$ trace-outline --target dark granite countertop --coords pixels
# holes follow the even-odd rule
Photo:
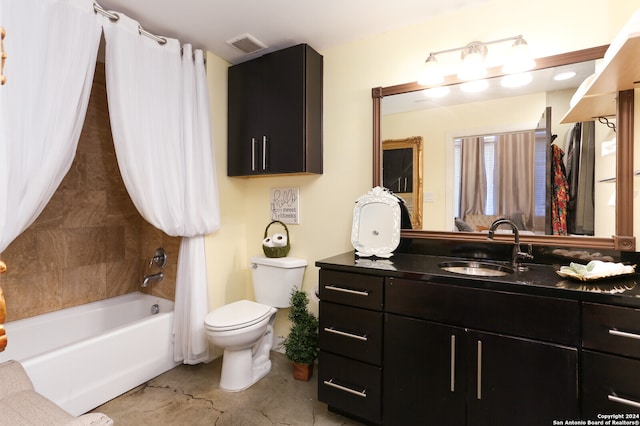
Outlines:
[[[561,298],[614,305],[640,308],[640,274],[636,273],[616,278],[585,282],[560,277],[556,272],[560,265],[528,264],[529,271],[517,272],[501,277],[482,277],[470,276],[444,271],[438,266],[441,262],[461,259],[452,257],[410,254],[396,254],[389,259],[379,259],[357,258],[354,252],[349,252],[315,262],[317,267],[352,272],[411,279],[492,290]]]

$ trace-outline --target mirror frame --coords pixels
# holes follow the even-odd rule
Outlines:
[[[423,180],[422,174],[423,172],[423,136],[413,136],[402,139],[390,139],[382,141],[382,150],[405,149],[412,149],[412,184],[413,192],[412,209],[410,213],[412,227],[416,229],[422,229]],[[402,193],[398,192],[395,194],[402,198]]]
[[[611,237],[532,235],[521,235],[521,243],[561,247],[601,249],[609,249],[623,251],[635,251],[635,238],[633,234],[633,145],[634,123],[634,89],[617,92],[617,133],[616,176],[616,234]],[[429,88],[413,82],[387,87],[376,87],[372,89],[373,111],[373,187],[381,185],[382,177],[381,105],[382,99],[387,96],[422,90]],[[609,46],[605,45],[536,59],[536,70],[602,58]],[[401,230],[402,238],[423,239],[441,239],[473,242],[486,241],[486,236],[480,233],[415,230]],[[499,66],[488,70],[487,78],[499,77],[503,74]],[[443,86],[461,83],[457,76],[446,76]],[[503,235],[495,236],[497,240],[511,241],[512,237]]]

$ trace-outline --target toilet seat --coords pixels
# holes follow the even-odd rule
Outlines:
[[[207,315],[205,319],[205,328],[212,331],[229,331],[244,328],[260,322],[271,315],[273,308],[270,306],[246,300],[241,300],[223,306],[214,310]]]

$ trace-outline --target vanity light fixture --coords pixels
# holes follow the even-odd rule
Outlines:
[[[531,56],[529,51],[527,42],[523,38],[521,34],[517,36],[511,37],[485,42],[474,41],[464,46],[430,53],[422,68],[421,72],[418,79],[418,84],[422,85],[433,86],[441,84],[444,80],[444,72],[442,67],[438,62],[436,56],[452,52],[461,51],[461,63],[458,69],[457,75],[460,80],[469,81],[477,80],[483,78],[487,72],[485,61],[488,51],[487,45],[513,41],[507,57],[504,61],[502,71],[506,74],[522,73],[530,70],[535,67],[535,62]]]

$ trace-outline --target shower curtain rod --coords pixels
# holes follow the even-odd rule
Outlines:
[[[113,22],[117,22],[120,18],[118,14],[108,11],[101,7],[98,3],[94,2],[93,5],[95,13],[99,13],[108,18]],[[139,34],[144,35],[159,43],[161,45],[167,44],[167,39],[163,37],[157,36],[145,30],[138,24],[138,30]]]

